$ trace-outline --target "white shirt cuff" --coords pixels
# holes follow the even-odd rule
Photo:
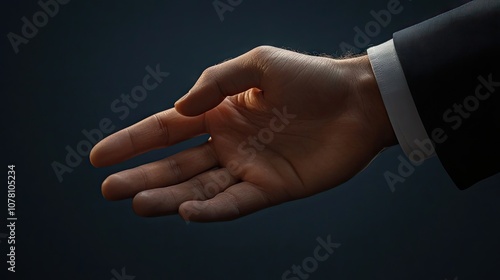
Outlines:
[[[430,139],[425,129],[421,120],[409,88],[400,62],[396,52],[393,40],[392,39],[382,44],[372,47],[367,50],[370,62],[389,117],[396,136],[405,154],[415,163],[412,154],[416,151],[422,151],[422,146],[417,144]],[[418,153],[424,156],[422,160],[431,157],[435,154],[433,146],[432,153]]]

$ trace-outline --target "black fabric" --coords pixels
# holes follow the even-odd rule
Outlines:
[[[447,137],[444,142],[435,144],[438,157],[454,182],[460,189],[464,189],[481,180],[500,172],[500,147],[499,143],[500,121],[499,113],[500,109],[500,53],[500,1],[484,0],[471,2],[438,16],[394,34],[394,44],[412,95],[425,128],[431,140],[434,129],[443,129]],[[485,84],[480,77],[486,80],[491,79],[497,83],[487,87],[483,85],[479,92],[484,100],[480,100],[475,94],[478,86]],[[463,105],[465,100],[469,105],[463,109],[464,113],[459,113],[454,104]],[[490,96],[485,98],[489,88]]]

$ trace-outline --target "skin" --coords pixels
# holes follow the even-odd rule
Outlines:
[[[202,222],[231,220],[277,204],[313,195],[339,185],[356,175],[382,150],[397,143],[367,56],[338,60],[324,57],[310,56],[268,46],[260,46],[234,59],[206,69],[190,91],[176,103],[175,107],[149,117],[104,139],[94,147],[90,155],[91,163],[97,167],[113,165],[148,151],[169,146],[202,134],[210,134],[209,140],[203,145],[185,150],[164,159],[110,175],[102,184],[103,197],[110,200],[133,198],[133,209],[140,216],[159,216],[177,213],[185,220]],[[283,120],[277,117],[276,110],[289,116]]]

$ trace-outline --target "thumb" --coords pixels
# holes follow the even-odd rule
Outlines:
[[[263,71],[258,62],[262,60],[262,51],[258,51],[265,47],[259,47],[240,56],[217,65],[208,68],[204,71],[195,84],[189,91],[189,92],[175,103],[175,109],[181,114],[187,116],[195,116],[203,113],[215,107],[223,101],[226,97],[238,94],[252,88],[260,88]]]

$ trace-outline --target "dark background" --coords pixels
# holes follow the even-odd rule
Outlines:
[[[428,160],[392,192],[383,175],[387,170],[396,173],[402,151],[398,146],[388,149],[367,168],[347,183],[313,197],[280,205],[234,221],[208,224],[186,223],[177,216],[145,219],[134,215],[129,201],[109,202],[102,198],[100,188],[101,181],[111,173],[164,157],[206,140],[201,138],[142,156],[114,167],[94,169],[86,158],[59,182],[51,166],[54,161],[64,164],[67,145],[74,148],[84,137],[81,131],[97,128],[100,119],[111,118],[116,131],[170,106],[186,92],[205,68],[264,44],[312,53],[342,54],[339,46],[342,41],[353,44],[355,26],[362,28],[373,19],[369,11],[386,9],[388,0],[290,1],[244,1],[220,20],[211,1],[72,1],[59,7],[59,11],[28,43],[20,45],[16,55],[6,35],[11,32],[21,35],[22,16],[32,19],[33,14],[41,9],[36,1],[13,1],[2,4],[1,46],[2,138],[2,162],[7,172],[7,164],[15,164],[17,184],[16,279],[114,279],[112,269],[142,279],[280,279],[283,272],[313,254],[317,236],[342,244],[308,279],[500,279],[499,253],[500,176],[492,177],[464,191],[458,191],[436,158]],[[400,0],[404,8],[370,43],[375,45],[390,39],[394,32],[456,6],[465,1],[420,1]],[[112,102],[142,82],[147,64],[153,67],[157,64],[170,75],[122,120],[109,108]],[[6,233],[7,185],[2,189],[0,233]],[[7,270],[7,239],[0,239],[0,278]]]

